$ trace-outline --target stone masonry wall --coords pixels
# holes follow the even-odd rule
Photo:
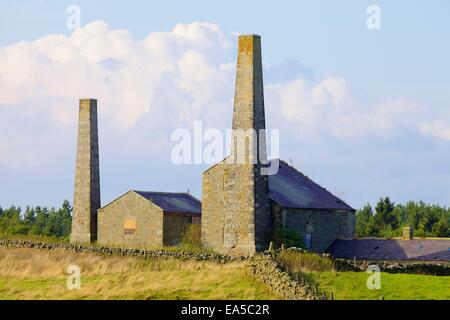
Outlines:
[[[132,248],[140,247],[153,248],[163,246],[163,210],[153,204],[136,193],[131,191],[99,210],[99,215],[98,244],[108,246],[116,246]]]
[[[81,99],[79,106],[79,116],[76,167],[73,215],[71,237],[71,242],[76,243],[89,243],[97,240],[97,210],[101,207],[100,190],[99,157],[98,134],[97,107],[97,100],[93,99]]]
[[[278,264],[270,255],[264,254],[256,254],[249,259],[247,263],[251,274],[255,275],[259,280],[269,286],[270,291],[286,299],[293,300],[326,300],[327,296],[321,296],[311,288],[308,284],[293,280],[289,274],[281,268]]]
[[[350,211],[319,210],[288,209],[284,208],[282,210],[282,222],[285,227],[297,231],[304,241],[305,234],[309,232],[312,236],[312,245],[311,250],[320,253],[324,252],[335,239],[352,239],[354,235],[354,213]]]
[[[202,180],[202,219],[201,236],[203,245],[207,248],[214,248],[218,253],[222,251],[224,231],[225,205],[224,198],[224,194],[225,172],[224,174],[225,165],[220,163],[203,173]]]

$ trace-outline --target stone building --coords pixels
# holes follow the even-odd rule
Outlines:
[[[318,252],[324,252],[335,239],[352,239],[355,232],[355,218],[354,209],[325,189],[283,161],[279,160],[279,169],[276,175],[269,175],[269,195],[271,206],[273,228],[284,227],[297,231],[301,238],[306,248]]]
[[[126,247],[145,247],[149,248],[154,247],[171,246],[179,244],[183,233],[189,224],[200,224],[201,220],[201,202],[190,194],[186,193],[151,192],[136,191],[132,190],[98,210],[98,243],[104,245]]]
[[[323,252],[336,238],[353,238],[355,220],[354,209],[281,160],[276,175],[265,174],[263,169],[278,162],[268,162],[266,157],[265,124],[261,46],[261,38],[256,35],[243,35],[239,37],[236,82],[232,127],[232,140],[230,156],[204,172],[202,183],[202,241],[204,245],[221,252],[232,254],[250,254],[267,248],[275,228],[283,227],[295,230],[304,240],[305,246],[317,252]],[[241,134],[250,130],[255,134]]]
[[[378,261],[401,262],[423,262],[444,263],[450,266],[450,239],[446,238],[414,238],[413,229],[409,227],[404,227],[401,238],[385,239],[368,238],[358,239],[348,239],[350,240],[339,239],[335,240],[326,251],[334,258],[345,259],[352,259],[370,261],[376,264]]]
[[[97,101],[93,99],[80,99],[78,139],[74,205],[72,225],[71,242],[80,243],[98,242],[103,245],[127,247],[158,247],[180,243],[182,233],[190,223],[201,224],[201,237],[205,246],[227,254],[250,254],[267,248],[276,228],[283,227],[297,231],[306,247],[321,253],[336,239],[353,239],[355,221],[354,210],[348,205],[283,161],[277,159],[267,160],[266,150],[265,123],[261,45],[261,38],[256,35],[239,36],[235,97],[232,124],[232,139],[230,156],[204,172],[202,182],[203,204],[188,193],[173,193],[130,191],[100,209],[100,187],[97,112]],[[267,168],[277,168],[273,175]]]

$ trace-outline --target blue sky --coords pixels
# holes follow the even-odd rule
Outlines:
[[[420,200],[450,206],[450,177],[448,166],[450,155],[449,103],[450,99],[450,30],[448,1],[286,1],[279,3],[259,1],[170,1],[160,2],[136,1],[124,3],[107,1],[17,1],[1,0],[0,5],[0,51],[0,67],[0,80],[5,82],[0,92],[0,167],[0,205],[25,204],[59,205],[64,198],[72,200],[77,95],[87,94],[99,97],[100,130],[102,194],[104,204],[129,189],[183,191],[188,188],[197,196],[201,197],[201,173],[208,165],[176,166],[170,163],[170,133],[175,127],[163,120],[172,117],[177,126],[189,128],[193,120],[203,120],[206,126],[225,128],[230,125],[235,55],[235,33],[256,33],[262,35],[266,82],[267,125],[281,129],[281,158],[292,158],[296,167],[357,208],[387,194],[395,201]],[[111,48],[111,55],[101,46],[83,54],[66,26],[67,6],[77,4],[81,10],[81,41],[94,41],[92,34],[109,39],[116,29],[128,30],[127,36],[118,36],[118,46],[140,47],[149,34],[165,31],[164,49],[197,52],[200,57],[173,56],[166,61],[163,55],[153,53],[143,56],[156,62],[128,60],[129,52],[122,53],[120,48]],[[182,61],[198,63],[212,78],[197,80],[177,69]],[[381,29],[374,31],[366,28],[367,7],[374,4],[381,8]],[[98,75],[95,64],[113,60],[128,67],[126,72],[112,69]],[[221,83],[222,87],[210,89],[216,96],[198,97],[205,93],[199,86],[186,90],[186,83],[198,85],[202,81],[208,84]],[[215,46],[188,44],[191,32],[208,38]],[[207,22],[215,27],[206,24],[173,32],[178,23],[188,26],[196,22]],[[103,79],[106,73],[113,82],[120,77],[118,84],[100,85],[98,79]],[[164,63],[174,72],[168,77],[156,65]],[[317,92],[327,91],[329,100],[317,102]],[[110,98],[107,91],[122,87],[124,92]],[[64,58],[55,50],[61,46],[68,48]],[[88,76],[93,73],[89,88],[81,77]],[[54,88],[54,83],[67,84],[67,93],[61,88]],[[152,49],[159,44],[152,39],[146,42]],[[77,54],[88,62],[75,64]],[[170,99],[156,93],[171,91]],[[47,42],[37,40],[51,36],[55,39]],[[175,43],[181,33],[183,43]],[[103,21],[106,25],[90,24],[97,21]],[[66,39],[56,38],[58,34],[66,35]],[[125,116],[128,122],[124,125],[120,121]],[[106,103],[114,98],[118,104]]]

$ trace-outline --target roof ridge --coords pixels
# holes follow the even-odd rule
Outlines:
[[[149,193],[166,194],[185,194],[190,195],[190,193],[186,192],[176,192],[160,191],[150,191],[136,190],[132,189],[134,190],[129,190],[131,191],[139,193]]]

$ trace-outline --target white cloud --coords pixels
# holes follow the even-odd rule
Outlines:
[[[427,123],[425,122],[419,124],[419,127],[421,131],[422,132],[429,135],[445,140],[450,141],[450,125],[447,124],[449,123],[444,123],[441,121],[438,120]]]
[[[235,53],[236,36],[223,32],[216,24],[200,22],[177,25],[169,32],[152,32],[142,40],[135,40],[127,30],[112,30],[105,22],[97,21],[76,30],[70,36],[50,35],[31,42],[20,42],[0,48],[0,154],[0,164],[18,166],[31,164],[29,154],[42,153],[42,160],[51,159],[66,146],[74,144],[77,107],[77,100],[82,97],[96,97],[99,101],[100,127],[108,131],[102,144],[114,146],[119,152],[132,149],[138,152],[149,152],[170,146],[170,132],[179,127],[191,128],[194,120],[203,120],[206,127],[228,128],[230,124],[234,85]],[[356,98],[352,89],[344,78],[334,75],[313,82],[313,71],[294,61],[278,65],[266,65],[270,81],[266,85],[267,118],[279,118],[278,125],[297,131],[301,137],[328,136],[349,139],[374,136],[386,139],[404,128],[450,140],[449,128],[440,123],[421,121],[421,104],[405,99],[389,100],[372,103]]]
[[[417,130],[422,109],[422,105],[417,101],[405,99],[387,100],[370,103],[356,97],[346,80],[340,77],[331,76],[314,83],[300,78],[289,82],[273,84],[266,87],[267,104],[273,114],[280,112],[284,119],[296,124],[294,129],[305,139],[325,135],[336,137],[342,139],[360,139],[369,136],[381,138],[388,138],[402,130],[412,128]]]
[[[127,30],[111,30],[105,22],[97,21],[75,31],[69,36],[59,35],[50,35],[31,42],[20,42],[0,48],[0,132],[5,137],[6,123],[16,116],[14,130],[19,134],[0,140],[0,162],[7,164],[12,162],[11,158],[22,158],[27,154],[10,146],[21,145],[26,138],[19,138],[26,133],[22,128],[20,116],[31,116],[36,125],[50,118],[49,125],[40,132],[50,135],[63,127],[73,129],[76,122],[76,101],[82,97],[98,97],[101,125],[110,129],[107,139],[116,142],[120,134],[127,147],[138,146],[148,148],[160,148],[162,141],[147,135],[143,142],[136,133],[145,131],[156,136],[177,126],[189,126],[193,120],[205,115],[218,121],[227,109],[233,84],[233,68],[229,68],[234,54],[232,37],[224,34],[216,24],[196,22],[176,25],[172,31],[151,33],[141,41],[135,41]],[[52,147],[42,143],[35,146],[47,150]],[[32,145],[25,149],[32,151]],[[33,105],[34,109],[26,106]]]

